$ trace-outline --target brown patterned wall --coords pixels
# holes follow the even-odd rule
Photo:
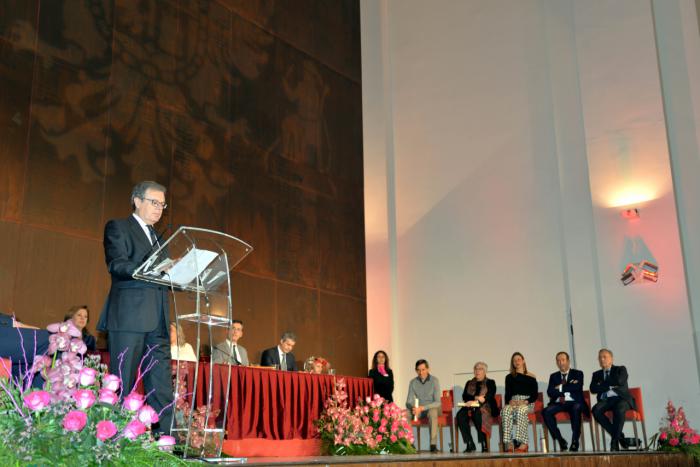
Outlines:
[[[168,186],[168,210],[162,225],[192,225],[222,230],[250,242],[256,249],[234,275],[234,313],[245,321],[244,344],[254,360],[287,329],[298,333],[297,360],[312,354],[326,356],[340,371],[358,375],[366,371],[366,345],[359,3],[352,0],[182,1],[86,0],[54,1],[0,0],[0,310],[13,311],[23,320],[41,325],[57,320],[71,304],[90,304],[93,330],[109,284],[102,252],[102,228],[107,219],[129,215],[129,192],[135,181],[154,179]]]

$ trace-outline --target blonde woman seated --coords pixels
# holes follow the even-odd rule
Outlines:
[[[185,336],[182,327],[171,322],[170,327],[171,359],[174,360],[196,362],[197,358],[191,345],[186,342]]]
[[[538,392],[537,382],[533,374],[528,372],[524,357],[520,352],[516,352],[511,356],[510,372],[505,379],[505,397],[504,406],[501,413],[502,421],[503,438],[507,451],[528,452],[528,414],[534,410],[534,404],[537,398]]]

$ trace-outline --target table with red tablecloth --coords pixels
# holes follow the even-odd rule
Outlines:
[[[197,378],[197,388],[196,403],[197,407],[206,405],[209,392],[209,370],[213,371],[213,381],[211,389],[211,399],[212,409],[219,410],[223,408],[226,394],[226,385],[229,385],[229,401],[226,424],[227,439],[238,439],[259,438],[272,440],[308,439],[317,436],[317,431],[313,421],[318,419],[323,409],[324,401],[333,394],[335,381],[343,378],[349,404],[352,408],[359,400],[373,395],[373,381],[368,378],[345,376],[319,375],[306,373],[279,371],[274,369],[231,366],[229,379],[229,366],[200,362]],[[192,392],[194,379],[194,365],[190,363],[187,367],[188,392]]]

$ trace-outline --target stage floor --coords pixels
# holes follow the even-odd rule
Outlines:
[[[631,466],[648,467],[664,467],[668,466],[689,467],[694,466],[693,460],[685,455],[656,452],[632,452],[626,451],[617,453],[600,452],[566,453],[539,453],[517,454],[499,453],[481,454],[477,453],[465,454],[437,453],[439,454],[421,453],[413,455],[343,456],[323,456],[287,458],[273,457],[255,457],[247,458],[246,463],[258,466],[321,465],[331,465],[352,464],[356,466],[375,464],[382,464],[383,467],[406,466],[414,467],[444,465],[456,466],[461,465],[493,467],[507,466],[578,467],[595,467],[599,466],[624,467]]]

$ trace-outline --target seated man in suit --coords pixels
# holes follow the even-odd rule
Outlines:
[[[12,316],[0,313],[0,358],[9,358],[12,362],[11,373],[14,379],[25,373],[27,368],[31,368],[34,362],[34,358],[38,356],[42,356],[47,353],[49,342],[49,335],[48,331],[39,329],[35,327],[27,325],[15,320]],[[33,381],[35,387],[39,387],[43,384],[43,380],[38,374]]]
[[[291,332],[285,332],[281,337],[280,342],[276,347],[270,348],[263,351],[261,359],[261,366],[275,366],[283,371],[297,371],[297,367],[294,356],[291,352],[296,342],[296,335]]]
[[[228,336],[226,340],[216,345],[212,355],[212,362],[222,364],[229,363],[232,365],[240,365],[247,366],[249,362],[246,349],[238,343],[239,339],[243,336],[243,322],[240,320],[233,320],[231,327],[228,332]]]
[[[415,367],[417,377],[410,380],[406,405],[414,417],[423,418],[428,417],[430,425],[429,427],[430,435],[430,453],[438,452],[437,445],[437,437],[439,432],[438,423],[438,419],[442,405],[441,400],[441,393],[438,379],[430,374],[429,364],[425,359],[421,359],[416,362]]]
[[[597,402],[592,409],[594,419],[611,435],[611,451],[619,451],[620,444],[626,449],[628,446],[622,432],[625,419],[626,410],[637,408],[635,402],[629,391],[628,384],[628,374],[625,366],[613,366],[613,352],[604,348],[599,351],[598,358],[601,369],[593,373],[589,391],[597,396]],[[604,413],[608,411],[612,411],[612,422]]]
[[[582,413],[588,413],[589,409],[584,399],[583,392],[584,375],[582,371],[570,368],[570,358],[567,352],[562,351],[556,354],[556,361],[559,371],[555,372],[550,375],[547,393],[550,398],[549,404],[542,412],[544,423],[557,441],[562,451],[566,451],[569,446],[558,429],[555,415],[560,412],[567,412],[570,416],[572,431],[572,437],[570,449],[573,452],[578,452]]]

